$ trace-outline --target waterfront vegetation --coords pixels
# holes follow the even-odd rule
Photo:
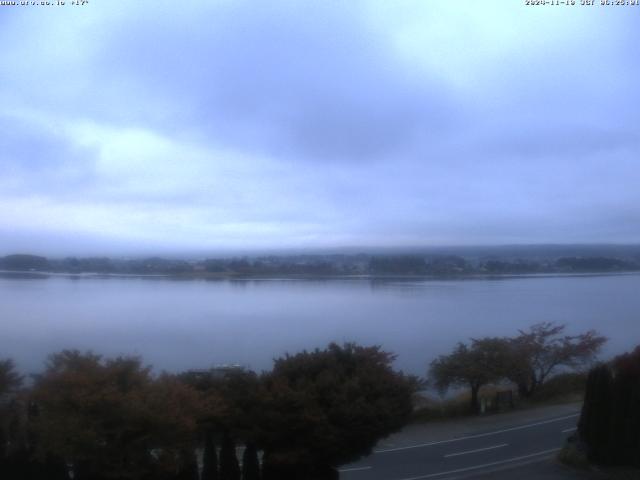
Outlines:
[[[469,344],[459,343],[450,354],[440,356],[431,363],[429,374],[433,384],[440,390],[445,391],[451,386],[467,387],[470,391],[469,402],[470,411],[477,413],[481,411],[480,390],[483,386],[507,382],[516,386],[520,399],[533,399],[549,378],[559,370],[586,368],[594,359],[607,339],[593,330],[577,335],[565,335],[565,325],[558,325],[547,321],[535,325],[513,337],[491,337],[472,339]]]
[[[27,380],[17,372],[11,359],[0,362],[0,467],[4,478],[67,480],[71,471],[74,479],[225,480],[338,478],[336,468],[368,454],[378,440],[402,428],[406,423],[480,413],[480,387],[485,398],[497,396],[500,390],[516,388],[519,404],[558,398],[583,386],[583,367],[592,360],[606,339],[591,331],[575,336],[565,335],[563,326],[542,322],[512,338],[473,339],[469,345],[460,343],[451,354],[433,359],[428,382],[393,370],[394,355],[375,347],[330,344],[326,349],[287,355],[274,361],[272,370],[260,374],[235,365],[173,374],[155,372],[138,357],[105,358],[94,353],[66,350],[50,356],[43,371]],[[453,385],[470,387],[464,405],[455,397],[436,407],[417,392],[430,384],[440,389]]]
[[[321,350],[305,351],[275,359],[272,369],[259,374],[239,366],[224,366],[176,373],[156,372],[138,357],[106,358],[91,352],[67,350],[50,355],[42,372],[25,378],[8,358],[0,362],[0,478],[34,480],[257,480],[338,479],[337,467],[369,454],[378,441],[413,421],[430,421],[561,401],[581,401],[587,388],[578,434],[562,456],[573,464],[637,465],[639,439],[640,347],[605,364],[593,364],[606,339],[594,331],[567,336],[564,324],[538,323],[512,337],[486,337],[458,344],[450,354],[434,358],[425,380],[393,370],[394,355],[377,347],[333,343]],[[425,387],[443,392],[451,386],[459,387],[458,394],[439,401],[425,395]]]
[[[198,454],[202,457],[202,480],[229,480],[282,479],[338,478],[335,467],[368,454],[379,439],[399,429],[409,420],[412,410],[412,396],[417,387],[417,380],[392,369],[393,356],[377,347],[331,344],[326,349],[289,355],[276,360],[271,371],[260,374],[236,367],[184,372],[180,374],[156,374],[137,357],[104,358],[91,352],[63,351],[50,356],[44,371],[28,382],[18,374],[9,359],[0,363],[0,394],[2,409],[0,413],[0,478],[32,480],[66,480],[72,470],[74,480],[139,479],[158,480],[199,479]],[[243,446],[242,465],[238,461],[236,446]]]

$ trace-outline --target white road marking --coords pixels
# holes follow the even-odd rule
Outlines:
[[[425,447],[434,445],[450,443],[470,439],[480,438],[493,435],[524,429],[556,422],[579,416],[581,414],[577,413],[553,419],[505,429],[479,434],[472,435],[445,440],[407,446],[387,449],[376,450],[372,453],[376,454],[392,452]]]
[[[340,472],[345,472],[360,471],[369,470],[373,468],[370,466],[366,466],[364,467],[358,467],[342,469],[337,470]]]
[[[454,457],[483,451],[495,449],[505,447],[509,445],[505,443],[506,444],[503,444],[472,450],[444,455],[444,458]]]
[[[464,468],[442,472],[413,477],[404,478],[399,480],[421,480],[445,475],[465,472],[480,469],[513,462],[530,458],[544,455],[559,451],[559,447],[554,449],[546,450],[532,454],[511,458],[506,460],[493,462],[485,464]]]
[[[565,429],[560,432],[562,433],[566,433],[571,432],[577,430],[577,427],[573,427],[571,428]]]

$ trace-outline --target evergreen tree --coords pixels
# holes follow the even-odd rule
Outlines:
[[[180,457],[180,470],[177,476],[177,480],[199,480],[197,461],[195,456],[195,452],[189,449],[186,449],[181,452]]]
[[[205,435],[205,441],[203,459],[203,466],[201,480],[218,480],[219,477],[218,472],[218,461],[215,442],[214,441],[213,432],[207,431]]]
[[[633,353],[620,356],[614,361],[615,377],[613,381],[611,394],[613,406],[612,412],[610,437],[611,443],[611,451],[610,460],[614,463],[620,465],[631,465],[640,466],[640,346]]]
[[[610,368],[606,365],[601,365],[592,369],[588,376],[584,402],[578,428],[580,437],[588,447],[588,456],[591,461],[602,463],[607,463],[609,455],[609,437],[611,421],[611,395],[612,374]]]
[[[260,469],[258,457],[257,453],[257,449],[254,443],[249,442],[246,446],[243,456],[242,477],[243,480],[260,480]]]
[[[65,462],[50,456],[44,461],[36,461],[32,457],[29,470],[30,474],[29,480],[69,480],[70,478],[67,466]],[[28,478],[26,477],[20,476],[19,478]]]
[[[592,369],[588,377],[584,404],[578,427],[579,436],[586,445],[588,457],[593,462],[603,464],[640,466],[640,346],[633,353],[620,356],[615,359],[612,365],[601,365]]]
[[[236,453],[235,441],[226,431],[223,436],[220,455],[220,480],[240,480],[240,470]]]
[[[0,422],[0,478],[6,478],[4,472],[7,467],[8,459],[8,448],[7,450],[8,440],[4,426]]]

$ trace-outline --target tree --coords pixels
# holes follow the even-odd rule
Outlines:
[[[149,367],[144,367],[139,358],[129,357],[106,359],[88,352],[64,351],[50,357],[44,374],[36,379],[32,397],[40,412],[33,422],[33,429],[37,437],[37,453],[40,458],[53,457],[73,464],[74,479],[137,479],[156,471],[161,463],[169,469],[180,469],[181,461],[180,452],[193,451],[196,425],[195,418],[199,410],[198,397],[194,391],[170,375],[163,375],[158,378],[152,376]],[[151,453],[155,451],[162,451],[162,463]]]
[[[588,456],[591,461],[598,462],[605,462],[609,455],[610,430],[612,410],[611,405],[612,373],[609,366],[604,364],[592,368],[588,375],[584,401],[578,425],[578,431],[581,438],[588,446]]]
[[[458,343],[453,352],[448,355],[442,355],[432,362],[430,368],[430,375],[438,389],[445,390],[453,385],[468,386],[471,392],[470,403],[471,411],[477,414],[480,410],[479,399],[479,391],[482,386],[503,378],[508,367],[509,356],[508,341],[502,338],[485,338],[481,339],[472,339],[469,347],[463,343]]]
[[[9,426],[10,420],[16,415],[14,398],[12,398],[22,384],[23,377],[16,372],[14,362],[10,359],[0,360],[0,464],[4,463],[5,458],[8,454],[7,446],[12,443],[15,443],[9,434]]]
[[[14,362],[10,359],[0,360],[0,401],[3,396],[14,392],[22,385],[23,377],[16,372]]]
[[[207,467],[203,473],[210,477],[217,474],[213,462],[218,461],[215,457],[215,446],[207,447],[207,442],[221,442],[219,479],[239,478],[240,473],[237,459],[235,455],[235,440],[250,444],[255,444],[259,429],[259,420],[262,414],[262,409],[259,377],[253,372],[240,367],[211,369],[207,371],[194,371],[180,374],[182,381],[192,386],[200,393],[204,407],[198,423],[204,434],[205,442],[205,453],[209,452],[208,457],[212,467]]]
[[[624,465],[633,465],[640,468],[640,345],[633,352],[622,355],[616,358],[613,363],[614,376],[611,399],[613,413],[612,417],[610,438],[613,439],[612,458],[613,463]]]
[[[240,469],[236,453],[236,446],[232,437],[227,432],[223,436],[220,454],[220,480],[240,480]]]
[[[0,360],[0,478],[17,478],[23,475],[23,470],[30,468],[26,425],[26,418],[23,398],[19,390],[22,385],[23,377],[16,371],[14,362],[10,359]]]
[[[216,448],[213,433],[210,431],[205,431],[205,439],[203,457],[202,480],[218,480],[218,462]]]
[[[578,435],[586,446],[588,458],[595,463],[618,465],[632,465],[640,468],[640,345],[632,352],[617,357],[613,362],[595,367],[589,373],[583,407],[578,426]]]
[[[195,453],[192,449],[188,448],[184,448],[180,453],[179,457],[178,474],[175,478],[175,480],[199,480],[197,460]]]
[[[551,322],[543,322],[531,326],[528,331],[520,331],[520,335],[511,340],[510,368],[506,376],[517,385],[519,393],[522,397],[531,397],[552,373],[560,367],[575,368],[583,366],[593,360],[607,339],[593,330],[574,336],[564,335],[566,325],[558,325]]]
[[[12,255],[8,255],[2,259],[2,267],[6,269],[19,271],[40,270],[46,270],[49,266],[48,260],[44,257],[26,254],[16,254]]]
[[[391,364],[395,357],[377,347],[363,347],[350,343],[341,346],[332,343],[325,349],[285,356],[276,360],[272,372],[264,377],[264,403],[260,443],[264,450],[263,479],[296,479],[337,478],[336,466],[349,462],[369,453],[378,440],[401,428],[407,421],[412,411],[412,397],[416,384],[415,380],[393,370]]]
[[[253,443],[248,443],[245,448],[243,455],[242,476],[242,480],[260,480],[260,467],[258,458],[256,445]]]
[[[404,275],[409,274],[416,275],[426,273],[426,264],[423,257],[404,255],[406,256],[386,257],[372,257],[369,263],[369,270],[374,274],[381,274]]]

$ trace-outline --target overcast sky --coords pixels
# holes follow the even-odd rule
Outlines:
[[[481,1],[241,1],[92,0],[85,7],[3,6],[0,14],[0,253],[27,251],[48,254],[195,251],[205,250],[363,246],[408,246],[640,241],[640,7],[527,7],[522,0]]]

